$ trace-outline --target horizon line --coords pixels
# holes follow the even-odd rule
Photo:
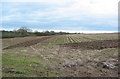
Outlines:
[[[50,30],[52,29],[48,30],[40,30],[36,29],[32,29],[31,28],[32,32],[38,31],[38,32],[51,31],[59,32],[63,32],[76,33],[119,33],[119,31],[108,31],[100,30],[102,31],[89,30],[82,31],[78,31],[72,30],[74,31],[70,30]],[[15,29],[0,29],[1,30],[9,31],[13,31]]]

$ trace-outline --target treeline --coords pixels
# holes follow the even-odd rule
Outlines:
[[[39,31],[32,32],[32,30],[25,27],[21,27],[21,28],[16,30],[10,31],[1,30],[0,32],[2,32],[2,38],[8,38],[19,37],[32,36],[45,36],[54,35],[58,35],[69,34],[71,33],[65,32],[61,32],[49,31],[37,32]]]

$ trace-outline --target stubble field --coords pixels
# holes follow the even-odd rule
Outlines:
[[[3,42],[2,47],[3,51],[2,52],[2,72],[3,77],[100,77],[98,76],[107,77],[117,77],[118,75],[118,34],[112,33],[114,34],[76,34],[48,36],[36,36],[24,37],[16,38],[2,39]]]

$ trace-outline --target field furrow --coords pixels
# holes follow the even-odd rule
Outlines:
[[[98,76],[107,77],[117,77],[118,75],[118,39],[117,34],[70,34],[68,35],[55,35],[46,37],[46,36],[29,37],[19,38],[3,39],[3,43],[2,43],[5,48],[2,52],[2,76],[5,77],[22,77],[20,76],[27,77],[100,77]]]

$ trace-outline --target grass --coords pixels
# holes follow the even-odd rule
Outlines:
[[[2,48],[13,45],[24,42],[29,40],[33,40],[39,38],[43,37],[42,36],[38,37],[39,36],[34,37],[36,36],[30,36],[26,37],[20,37],[12,38],[2,39],[3,44],[2,42]]]
[[[43,73],[42,74],[41,76],[48,76],[46,74],[47,67],[48,68],[50,67],[48,67],[44,64],[45,60],[40,57],[35,55],[36,56],[31,56],[27,54],[31,54],[27,52],[26,54],[25,52],[23,53],[19,52],[19,53],[12,52],[14,53],[4,53],[3,56],[2,60],[3,58],[2,62],[3,60],[3,65],[4,69],[3,70],[3,74],[4,76],[8,76],[8,77],[12,75],[10,74],[16,74],[14,75],[19,77],[22,76],[30,76],[28,75],[35,76],[33,75],[40,76],[38,73],[38,75],[35,75],[39,72]],[[51,74],[54,75],[54,74],[55,73]],[[20,72],[22,73],[17,73]],[[32,61],[31,59],[32,57]],[[49,76],[51,76],[50,74]],[[8,68],[10,69],[7,69]]]
[[[68,47],[60,47],[59,45],[55,45],[57,44],[70,43],[70,41],[65,38],[70,37],[76,42],[80,41],[78,42],[91,41],[95,41],[91,39],[94,37],[95,40],[99,40],[95,38],[99,38],[106,39],[105,35],[106,37],[110,39],[117,38],[116,35],[112,35],[110,38],[111,35],[105,34],[103,38],[101,37],[104,35],[80,35],[76,34],[78,35],[69,35],[56,36],[44,41],[32,46],[35,50],[34,50],[30,47],[24,47],[12,49],[4,50],[3,51],[2,55],[3,77],[54,77],[61,76],[59,77],[71,76],[80,77],[88,75],[87,71],[91,72],[91,75],[89,76],[98,76],[99,74],[103,74],[103,76],[107,76],[111,75],[113,76],[117,76],[117,71],[113,70],[115,69],[110,69],[106,71],[106,74],[100,72],[101,69],[102,71],[106,70],[100,67],[97,67],[97,68],[91,65],[94,64],[94,59],[98,59],[100,58],[105,61],[107,60],[105,59],[113,58],[117,59],[118,53],[117,48],[109,48],[101,50],[85,50],[81,51],[80,49],[72,49]],[[29,40],[34,37],[27,37],[23,38],[17,38],[3,39],[3,47],[9,46],[14,44]],[[75,67],[68,68],[70,67],[63,67],[63,66],[66,62],[71,61],[72,64],[74,61],[78,61],[78,59],[82,61],[80,62],[83,62],[83,66],[78,65],[80,64],[73,66]],[[98,73],[93,72],[93,71],[97,71]],[[40,37],[37,37],[34,39],[38,38]],[[69,62],[68,65],[70,64]],[[115,74],[110,74],[113,73]],[[90,61],[91,59],[91,63]],[[112,73],[109,73],[110,72]]]

